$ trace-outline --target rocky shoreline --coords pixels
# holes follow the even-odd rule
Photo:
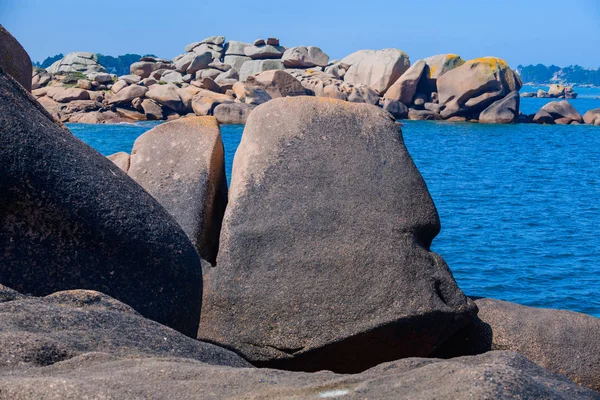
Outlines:
[[[466,61],[454,54],[437,55],[411,63],[407,54],[398,49],[360,50],[340,60],[331,60],[319,47],[311,46],[283,47],[276,38],[258,39],[253,44],[227,40],[222,36],[213,36],[186,46],[184,53],[171,60],[145,57],[131,65],[129,76],[109,75],[93,53],[71,53],[47,68],[34,70],[32,82],[33,93],[43,106],[59,121],[75,123],[113,123],[152,120],[171,120],[188,116],[215,116],[220,124],[244,124],[252,109],[272,99],[289,96],[315,96],[376,105],[388,111],[397,119],[464,121],[487,123],[584,123],[583,118],[566,105],[554,106],[551,120],[544,111],[540,116],[520,114],[519,91],[522,86],[519,76],[501,58],[487,57]],[[577,94],[568,87],[553,84],[548,92],[522,93],[522,97],[576,98]]]
[[[0,29],[0,71],[0,373],[0,399],[162,398],[226,398],[453,399],[457,398],[600,399],[600,319],[575,312],[532,308],[496,300],[470,298],[461,291],[443,258],[429,249],[440,230],[440,219],[426,184],[403,143],[401,128],[389,112],[372,104],[305,95],[274,98],[255,107],[249,115],[235,159],[229,190],[225,175],[223,145],[217,116],[192,116],[163,123],[137,138],[131,155],[123,153],[107,159],[72,135],[17,80],[31,70],[26,52]],[[450,97],[443,112],[450,119],[470,106]],[[513,90],[501,100],[509,104],[519,98]],[[283,89],[265,86],[264,93]]]

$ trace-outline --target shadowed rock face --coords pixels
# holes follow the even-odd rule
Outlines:
[[[476,309],[458,288],[446,264],[440,256],[429,251],[429,245],[440,229],[437,212],[423,180],[406,150],[399,128],[387,112],[370,105],[307,97],[275,99],[255,109],[249,117],[234,163],[229,202],[223,224],[217,267],[205,270],[205,293],[199,337],[232,348],[257,365],[299,370],[328,369],[347,372],[361,371],[382,362],[408,356],[427,356],[450,335],[470,320]]]
[[[87,352],[101,352],[121,357],[181,357],[194,359],[211,364],[241,367],[250,367],[248,363],[230,351],[192,339],[156,322],[144,318],[130,307],[99,292],[83,290],[75,290],[55,293],[42,298],[28,297],[20,295],[0,303],[0,372],[49,365],[72,358]]]
[[[518,352],[543,367],[555,373],[564,374],[575,382],[600,392],[600,319],[584,314],[569,311],[528,307],[513,303],[490,299],[479,299],[475,301],[480,312],[474,322],[457,333],[436,355],[443,357],[479,354],[492,350],[506,350]]]
[[[28,91],[31,91],[32,85],[32,66],[30,57],[20,44],[1,24],[0,26],[0,66],[4,71],[6,73],[10,75]]]
[[[91,289],[104,292],[130,305],[144,316],[192,336],[197,331],[202,289],[200,260],[191,243],[173,218],[154,199],[110,161],[54,123],[46,112],[40,111],[41,106],[10,77],[0,72],[0,255],[0,282],[22,293],[44,296],[60,290]]]
[[[414,358],[401,360],[381,365],[357,375],[339,375],[329,372],[311,374],[264,369],[230,368],[218,367],[187,359],[121,359],[101,353],[90,353],[43,368],[36,368],[7,375],[0,374],[0,391],[7,399],[18,400],[36,398],[79,399],[83,398],[148,399],[280,399],[284,398],[303,399],[331,398],[338,399],[371,399],[416,400],[423,399],[452,400],[466,398],[477,400],[492,399],[599,399],[600,395],[586,388],[581,387],[560,376],[551,374],[517,354],[509,352],[493,352],[484,355],[445,360]]]
[[[162,124],[141,135],[134,143],[128,174],[165,207],[181,226],[197,249],[201,257],[212,263],[216,260],[222,218],[227,202],[227,184],[225,175],[224,152],[218,122],[214,117],[192,117]]]

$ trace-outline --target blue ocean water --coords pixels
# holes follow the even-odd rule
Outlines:
[[[569,309],[600,317],[600,176],[600,127],[584,126],[543,126],[531,124],[507,125],[487,125],[422,121],[403,121],[403,132],[406,145],[427,183],[441,218],[442,232],[433,242],[432,249],[444,257],[464,292],[470,295],[491,297],[533,306]],[[120,151],[130,152],[135,139],[157,123],[143,123],[134,125],[68,125],[73,133],[105,155]],[[241,138],[243,126],[223,126],[221,130],[225,148],[227,174],[230,179],[233,156]],[[580,101],[589,102],[584,110],[600,107],[600,101],[592,98],[573,99],[573,104],[579,109]],[[524,107],[537,107],[538,99],[523,99]]]

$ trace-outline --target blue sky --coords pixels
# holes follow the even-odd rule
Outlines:
[[[340,58],[356,50],[394,47],[405,51],[412,61],[434,54],[455,53],[466,59],[489,55],[505,58],[514,68],[519,64],[542,63],[563,66],[575,64],[596,68],[600,66],[600,0],[512,0],[410,1],[396,0],[360,1],[253,1],[229,0],[225,1],[105,0],[0,0],[0,21],[23,45],[35,62],[60,52],[85,51],[114,55],[129,53],[153,53],[164,58],[172,58],[183,51],[185,45],[212,35],[224,35],[229,39],[247,41],[269,36],[279,37],[283,46],[314,45],[320,47],[333,58]]]

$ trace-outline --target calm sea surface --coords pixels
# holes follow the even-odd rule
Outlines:
[[[403,129],[406,145],[427,183],[441,218],[442,231],[431,247],[446,259],[461,288],[469,295],[491,297],[533,306],[571,309],[600,317],[600,127],[583,126],[489,125],[419,121],[405,121]],[[135,125],[68,125],[73,133],[105,155],[120,151],[130,152],[135,138],[156,124],[142,123]],[[223,126],[221,130],[225,146],[227,175],[230,179],[232,159],[242,134],[243,126]],[[579,89],[580,97],[571,102],[581,113],[593,108],[600,108],[600,89]],[[522,99],[522,112],[534,114],[548,99]],[[522,91],[534,91],[538,88],[525,87]]]

